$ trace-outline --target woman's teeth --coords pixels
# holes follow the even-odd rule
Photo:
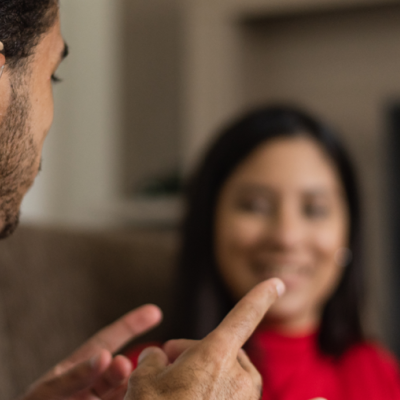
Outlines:
[[[287,263],[283,264],[267,264],[256,263],[254,266],[254,270],[259,273],[271,275],[278,274],[303,274],[307,273],[307,268],[298,264]]]

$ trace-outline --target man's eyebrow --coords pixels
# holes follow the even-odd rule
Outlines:
[[[69,47],[65,41],[64,43],[64,47],[61,53],[61,61],[65,59],[68,56],[69,52]]]

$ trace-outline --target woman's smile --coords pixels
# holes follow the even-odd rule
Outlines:
[[[286,290],[290,290],[308,282],[315,274],[315,269],[309,263],[289,262],[276,262],[254,261],[249,264],[249,268],[256,276],[259,282],[274,277],[282,279],[286,286]]]

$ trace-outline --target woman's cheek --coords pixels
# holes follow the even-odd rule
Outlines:
[[[338,250],[346,245],[345,230],[340,225],[334,224],[331,225],[329,224],[316,232],[314,239],[314,245],[316,250],[319,254],[325,258],[328,258],[334,262],[335,254]]]
[[[221,220],[223,229],[219,231],[219,237],[217,243],[217,262],[224,280],[231,291],[235,298],[240,298],[257,283],[256,278],[252,272],[250,266],[250,262],[253,253],[258,245],[261,231],[259,223],[245,215],[231,215],[229,219]]]
[[[252,216],[241,215],[236,217],[233,221],[230,231],[232,236],[232,244],[239,250],[250,250],[254,247],[258,245],[263,238],[265,234],[265,223],[259,218]]]
[[[338,265],[335,260],[335,255],[337,251],[345,245],[344,237],[339,230],[331,228],[320,232],[320,234],[316,236],[315,243],[315,252],[316,256],[315,262],[318,267],[316,277],[317,282],[314,283],[319,287],[317,297],[320,301],[324,302],[333,292],[343,272],[343,268]]]

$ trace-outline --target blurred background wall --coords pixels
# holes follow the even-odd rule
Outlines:
[[[54,123],[45,144],[43,156],[43,170],[24,202],[22,210],[23,220],[56,224],[83,225],[104,225],[110,221],[106,208],[114,200],[119,187],[119,138],[121,134],[121,86],[120,61],[122,48],[119,34],[120,18],[119,3],[105,0],[67,0],[61,2],[62,31],[70,48],[70,55],[57,73],[64,82],[54,86],[56,110]]]
[[[45,146],[43,171],[23,204],[22,221],[87,228],[105,228],[130,225],[175,226],[181,211],[178,191],[180,177],[188,172],[218,127],[241,110],[260,103],[282,101],[303,105],[338,127],[355,160],[361,177],[366,214],[365,243],[369,285],[373,300],[367,317],[371,330],[393,343],[396,332],[392,318],[396,305],[393,285],[395,260],[391,258],[388,198],[391,194],[387,177],[388,137],[388,109],[400,99],[400,5],[394,0],[156,0],[60,0],[64,35],[71,48],[71,55],[58,72],[64,83],[55,86],[56,112],[54,125]]]

